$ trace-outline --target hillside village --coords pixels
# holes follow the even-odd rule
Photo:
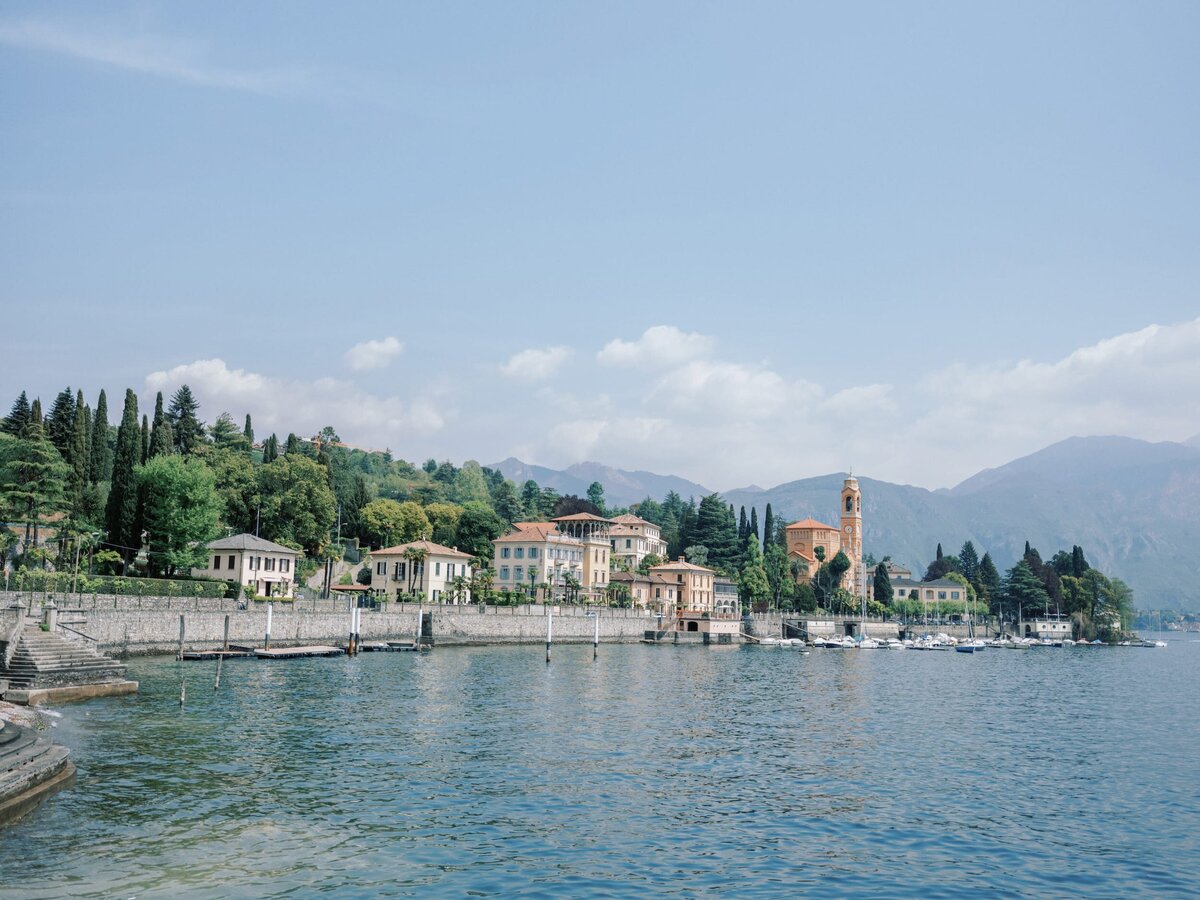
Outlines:
[[[55,590],[149,591],[207,593],[290,598],[299,592],[358,592],[379,601],[421,597],[432,602],[512,604],[545,601],[643,607],[660,612],[813,611],[886,617],[988,615],[1010,618],[1052,614],[1073,617],[1080,633],[1118,632],[1133,610],[1127,585],[1092,568],[1079,545],[1057,551],[1046,561],[1031,545],[1002,576],[988,551],[967,540],[956,554],[944,554],[939,543],[925,572],[915,572],[881,546],[864,546],[863,490],[855,476],[842,479],[837,523],[779,518],[770,503],[736,509],[718,493],[685,498],[674,492],[622,506],[607,503],[603,483],[592,481],[584,495],[562,494],[529,478],[519,485],[494,468],[429,460],[421,465],[344,444],[331,426],[310,437],[256,436],[249,413],[239,426],[227,412],[204,424],[195,397],[185,384],[168,401],[159,393],[152,413],[140,413],[135,392],[126,390],[118,423],[112,426],[104,390],[91,406],[81,391],[60,391],[48,412],[23,392],[15,401],[0,433],[0,498],[7,527],[0,535],[8,584],[52,586]]]

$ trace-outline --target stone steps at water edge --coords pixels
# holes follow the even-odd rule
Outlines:
[[[68,750],[31,730],[8,722],[0,721],[0,824],[17,817],[34,806],[45,796],[67,783],[74,770]]]
[[[22,690],[38,687],[53,687],[77,684],[92,684],[123,679],[126,670],[124,665],[62,637],[27,626],[18,638],[16,648],[7,667],[0,667],[0,678],[9,680],[10,689]]]

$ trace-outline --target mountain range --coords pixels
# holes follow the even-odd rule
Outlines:
[[[1131,584],[1139,607],[1200,608],[1200,579],[1195,575],[1197,549],[1200,545],[1200,437],[1183,442],[1151,442],[1116,436],[1070,438],[996,468],[983,470],[950,489],[929,490],[857,476],[862,491],[865,550],[878,558],[886,555],[922,574],[940,543],[947,554],[957,553],[964,540],[972,540],[980,554],[989,552],[1002,572],[1020,558],[1027,540],[1047,559],[1058,550],[1080,544],[1092,565]],[[564,493],[584,495],[590,482],[602,482],[609,505],[625,506],[649,496],[660,500],[669,489],[698,499],[711,491],[687,479],[617,469],[594,463],[581,463],[562,471],[530,466],[511,459],[494,466],[518,482],[531,477]],[[736,507],[758,508],[760,522],[769,502],[776,516],[792,520],[810,516],[837,526],[839,496],[844,472],[791,481],[766,490],[755,486],[723,492],[722,496]]]

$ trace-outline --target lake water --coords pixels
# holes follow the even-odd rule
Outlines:
[[[439,648],[430,654],[367,654],[354,658],[225,663],[220,691],[212,691],[215,663],[186,663],[187,706],[178,706],[180,666],[166,659],[132,660],[141,695],[64,707],[54,737],[73,749],[79,781],[0,836],[0,896],[17,897],[525,895],[548,897],[660,894],[957,896],[981,891],[1003,895],[1196,896],[1200,882],[1200,636],[1170,635],[1167,650],[1103,648],[947,653],[603,646],[595,663],[590,646],[558,646],[549,667],[542,647]]]

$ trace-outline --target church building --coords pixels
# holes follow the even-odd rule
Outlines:
[[[815,575],[822,564],[821,560],[830,561],[841,550],[849,558],[851,565],[843,577],[841,586],[858,597],[866,596],[866,575],[863,563],[861,496],[857,480],[851,475],[845,479],[841,495],[840,528],[809,518],[788,525],[786,531],[788,556],[800,558],[808,567],[809,577]]]

